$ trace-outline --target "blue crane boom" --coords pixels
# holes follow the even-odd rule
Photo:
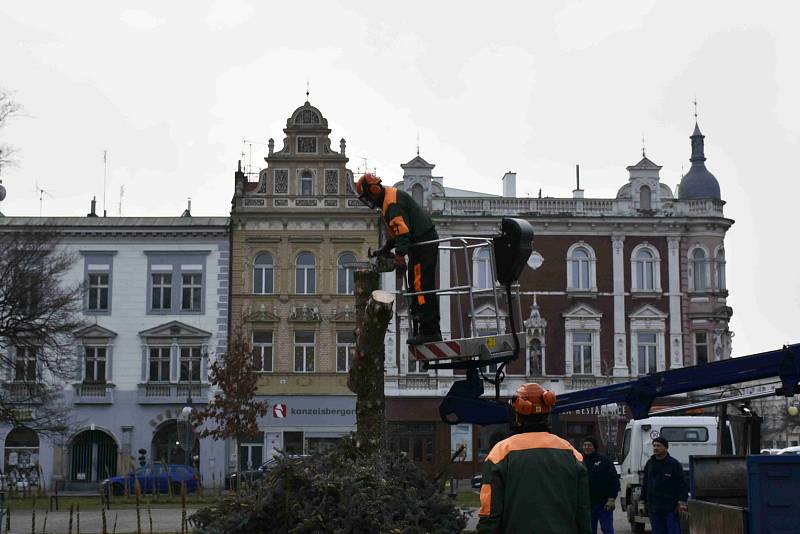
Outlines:
[[[618,403],[627,404],[634,419],[646,418],[655,399],[689,392],[769,378],[780,378],[783,387],[778,392],[788,396],[794,395],[800,380],[800,344],[792,344],[779,349],[748,356],[728,359],[701,365],[665,371],[644,376],[635,380],[572,392],[560,395],[552,411],[559,413]],[[508,423],[510,414],[507,403],[501,403],[498,397],[493,400],[479,398],[484,391],[476,369],[467,369],[467,380],[456,382],[440,404],[440,415],[446,423],[471,423],[481,425]]]

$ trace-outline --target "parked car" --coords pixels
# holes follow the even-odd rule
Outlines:
[[[800,454],[800,446],[791,446],[793,447],[788,447],[780,450],[776,453],[779,455],[796,455]]]
[[[182,485],[185,484],[187,492],[194,492],[198,490],[201,484],[199,473],[190,466],[179,464],[166,464],[158,462],[138,469],[123,476],[116,476],[105,479],[102,483],[104,493],[110,492],[114,495],[124,495],[126,485],[130,493],[134,492],[137,479],[142,493],[151,493],[155,491],[161,493],[167,493],[171,489],[173,494],[180,494]]]
[[[234,472],[227,475],[225,481],[225,489],[235,489],[238,484],[249,484],[255,481],[262,479],[270,469],[277,465],[278,460],[275,458],[271,458],[255,469]],[[289,459],[299,459],[306,458],[310,455],[290,455]]]

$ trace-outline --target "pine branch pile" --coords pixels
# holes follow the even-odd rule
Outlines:
[[[383,451],[367,455],[360,451],[351,439],[343,439],[340,446],[329,452],[310,457],[292,458],[282,457],[263,479],[238,494],[227,497],[214,506],[200,510],[192,517],[196,534],[315,533],[374,533],[381,532],[404,533],[444,533],[461,532],[467,521],[448,497],[439,490],[426,473],[407,458]]]

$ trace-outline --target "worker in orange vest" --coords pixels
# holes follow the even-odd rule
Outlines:
[[[372,209],[380,209],[390,238],[381,250],[388,254],[393,248],[396,272],[401,275],[408,274],[408,286],[411,292],[424,292],[436,290],[436,276],[438,257],[438,238],[433,221],[408,193],[393,187],[384,187],[378,177],[373,174],[367,173],[360,177],[356,185],[356,191],[361,202]],[[411,313],[418,327],[416,332],[406,342],[411,345],[418,345],[442,340],[440,329],[440,316],[437,296],[431,292],[413,296],[411,303]],[[408,254],[408,264],[404,257]]]
[[[556,394],[534,382],[519,386],[512,400],[517,433],[493,446],[484,463],[478,526],[478,533],[524,533],[539,532],[551,534],[590,534],[590,506],[588,478],[582,455],[563,439],[550,433],[547,417],[556,401]]]

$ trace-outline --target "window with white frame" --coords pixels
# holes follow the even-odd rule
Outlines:
[[[199,383],[201,379],[201,371],[202,349],[200,346],[193,346],[189,347],[180,347],[180,367],[179,382],[188,382]]]
[[[647,245],[642,245],[634,249],[631,260],[632,286],[632,291],[649,292],[660,291],[660,260],[657,251],[653,248]]]
[[[483,247],[476,250],[473,260],[473,287],[480,289],[485,289],[492,288],[494,284],[494,280],[491,263],[491,255],[490,251],[487,247]]]
[[[309,373],[314,371],[315,335],[314,331],[296,331],[294,343],[294,372],[304,372]]]
[[[253,331],[253,338],[254,369],[258,372],[273,372],[273,332],[269,331]]]
[[[263,464],[264,442],[264,432],[259,432],[254,436],[242,437],[239,441],[239,469],[243,471],[248,470],[256,470]]]
[[[569,250],[567,257],[567,289],[571,291],[596,291],[596,258],[593,249],[583,242],[574,244]]]
[[[565,334],[565,366],[567,375],[600,375],[601,371],[600,364],[600,348],[599,344],[602,314],[586,304],[580,303],[563,313]]]
[[[181,309],[184,311],[201,311],[202,307],[202,273],[182,273],[182,292]]]
[[[109,275],[107,272],[101,273],[94,273],[90,272],[88,275],[88,310],[93,311],[107,311],[109,308]]]
[[[167,346],[161,347],[150,347],[149,352],[149,382],[158,383],[170,383],[170,370],[171,348]]]
[[[166,273],[151,273],[152,282],[151,309],[161,311],[171,309],[172,275],[171,271]]]
[[[316,276],[315,259],[314,255],[308,252],[303,252],[298,255],[296,261],[296,267],[295,271],[296,277],[295,286],[297,294],[313,294],[316,290],[315,286]]]
[[[340,255],[337,262],[337,294],[354,294],[354,270],[352,266],[355,263],[356,259],[355,255],[349,252],[347,252]]]
[[[274,291],[274,264],[272,255],[268,252],[262,252],[257,255],[254,262],[253,273],[253,294],[272,294]]]
[[[724,291],[726,288],[726,280],[725,271],[726,265],[724,249],[719,248],[716,253],[715,263],[716,277],[716,286],[719,291]]]
[[[650,374],[658,371],[658,353],[657,334],[653,332],[637,332],[637,354],[638,370],[639,374]]]
[[[706,291],[708,288],[708,258],[705,250],[697,246],[692,252],[691,261],[693,272],[693,276],[692,278],[694,291]]]
[[[15,352],[14,367],[14,381],[19,382],[33,382],[37,380],[37,347],[17,347]]]
[[[572,360],[573,374],[592,374],[593,360],[592,347],[593,349],[592,332],[586,331],[574,331],[572,334]]]
[[[84,346],[84,375],[83,379],[84,383],[88,383],[101,384],[106,382],[107,350],[106,346]]]
[[[407,355],[407,366],[409,374],[427,374],[427,371],[423,367],[424,362],[413,357],[409,352]]]
[[[336,347],[337,361],[336,365],[337,372],[344,373],[349,372],[355,351],[355,338],[352,331],[341,331],[337,333],[337,343]]]
[[[313,196],[313,174],[309,171],[302,171],[300,176],[299,187],[299,196]]]
[[[708,355],[709,355],[708,336],[708,332],[694,332],[694,339],[695,359],[696,365],[706,364],[709,360]]]

